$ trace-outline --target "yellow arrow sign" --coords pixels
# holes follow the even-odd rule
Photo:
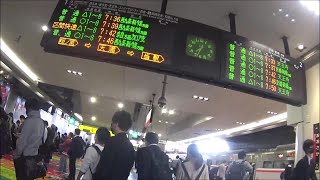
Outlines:
[[[134,54],[134,52],[132,51],[127,51],[127,54],[131,56],[135,55]]]
[[[92,47],[91,46],[91,43],[85,43],[85,45],[84,46],[88,48]]]
[[[106,44],[99,43],[97,50],[97,51],[104,52],[112,54],[118,54],[120,51],[119,47],[117,46],[110,45]]]
[[[78,41],[75,39],[70,38],[60,37],[58,43],[58,44],[66,46],[74,47],[78,45]]]
[[[164,58],[162,55],[152,53],[146,52],[142,52],[141,57],[142,60],[150,61],[156,63],[160,63],[164,62],[165,59]]]

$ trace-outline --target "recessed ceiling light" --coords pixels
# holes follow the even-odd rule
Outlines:
[[[5,72],[2,70],[0,70],[0,74],[3,74]]]
[[[43,25],[42,28],[43,31],[47,31],[48,29],[49,28],[45,25]]]
[[[72,71],[73,74],[77,74],[77,71]]]
[[[72,73],[72,71],[71,70],[67,70],[68,73]]]
[[[297,48],[300,50],[303,50],[304,49],[304,45],[303,44],[299,44]]]
[[[279,113],[274,112],[274,115],[277,115]]]
[[[162,109],[161,113],[167,113],[167,109],[165,108],[163,109]]]
[[[157,135],[160,137],[163,135],[159,134]]]
[[[199,97],[197,95],[193,95],[193,98],[196,99]]]
[[[96,119],[95,115],[94,117],[93,115],[91,118],[92,121],[95,121]]]
[[[118,103],[118,108],[120,108],[120,109],[124,107],[124,104],[122,103]]]
[[[92,103],[96,103],[97,100],[96,97],[90,97],[90,102]]]
[[[158,122],[161,123],[163,121],[159,120]]]
[[[292,22],[295,22],[295,19],[291,19]]]
[[[209,116],[204,119],[209,120],[210,120],[214,117]]]
[[[266,112],[269,114],[272,112],[268,111]]]
[[[286,14],[285,17],[289,17],[289,14]]]
[[[78,75],[81,76],[82,76],[82,72],[78,72]]]
[[[209,98],[204,98],[204,101],[209,101]]]
[[[199,99],[202,100],[205,98],[200,96]]]
[[[239,122],[237,122],[235,123],[239,124]]]
[[[165,123],[168,124],[167,120]]]
[[[284,11],[280,8],[279,11],[280,12]]]
[[[174,110],[169,110],[168,114],[169,112],[169,115],[173,115],[175,113]]]

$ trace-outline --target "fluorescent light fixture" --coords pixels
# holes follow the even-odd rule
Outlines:
[[[159,134],[157,135],[160,137],[163,135]]]
[[[274,154],[274,152],[263,152],[265,153],[261,153],[265,155]]]
[[[163,121],[159,120],[158,122],[161,123]]]
[[[12,62],[20,69],[30,78],[34,81],[38,81],[38,79],[39,79],[37,75],[33,73],[31,69],[17,56],[5,42],[1,37],[0,42],[0,48],[3,53],[8,57],[11,62]]]
[[[199,97],[197,95],[193,95],[193,98],[196,99]]]
[[[84,74],[82,72],[78,72],[78,75],[81,76]]]
[[[92,103],[96,103],[97,100],[96,97],[90,97],[90,102]]]
[[[72,71],[73,74],[77,74],[77,71]]]
[[[68,73],[72,73],[72,71],[71,70],[67,70]]]
[[[202,100],[205,98],[200,96],[199,99]]]
[[[118,108],[122,109],[124,106],[124,104],[122,103],[118,103]]]
[[[81,115],[77,113],[74,113],[74,114],[79,120],[83,121],[83,119]]]
[[[43,25],[42,28],[43,31],[47,31],[48,29],[49,28],[45,25]]]
[[[162,109],[161,113],[167,113],[167,109],[163,108],[165,109]]]
[[[54,105],[51,101],[47,101],[49,104],[53,106]]]
[[[204,98],[204,101],[209,101],[209,98]]]
[[[197,141],[206,139],[210,139],[214,137],[218,137],[227,135],[232,133],[243,132],[251,128],[254,129],[260,127],[264,127],[273,124],[281,122],[288,117],[286,112],[281,114],[280,114],[269,117],[265,119],[260,120],[260,121],[247,124],[233,128],[224,130],[220,129],[215,129],[218,130],[223,130],[221,131],[212,133],[205,135],[200,136],[192,138],[179,141],[175,142],[178,143],[185,143]]]
[[[95,115],[94,117],[93,115],[91,118],[92,121],[95,121],[96,119]]]
[[[169,115],[171,115],[175,114],[175,111],[173,110],[169,110],[168,114],[169,112]]]
[[[313,12],[317,15],[319,15],[319,1],[317,0],[300,0],[300,3],[304,6],[309,10]]]
[[[44,97],[40,92],[36,91],[35,94],[37,94],[39,97],[44,98]]]
[[[214,117],[209,116],[204,119],[207,120],[207,121],[212,119]]]
[[[31,87],[30,86],[27,82],[20,78],[19,81],[27,87]]]

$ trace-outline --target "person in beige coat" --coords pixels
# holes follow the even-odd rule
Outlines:
[[[180,164],[177,173],[177,180],[209,180],[209,174],[207,165],[204,162],[201,154],[199,153],[198,148],[196,144],[192,144],[188,146],[187,151],[187,161],[184,162]]]

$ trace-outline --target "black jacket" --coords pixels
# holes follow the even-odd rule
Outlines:
[[[150,146],[149,146],[138,149],[136,156],[136,165],[138,176],[138,180],[152,180],[151,171],[152,163],[152,159],[150,151],[153,151],[156,155],[156,153],[160,153],[162,152],[160,148],[158,146],[152,145]]]
[[[309,165],[308,157],[306,156],[300,160],[297,164],[294,170],[295,179],[298,180],[317,180],[317,178],[315,172],[315,162],[312,158]]]
[[[94,176],[94,180],[127,180],[130,174],[130,172],[133,166],[134,160],[134,154],[135,152],[133,146],[127,137],[126,133],[120,133],[113,137],[112,136],[110,143],[106,145],[102,152],[100,160],[96,170],[96,174]]]

